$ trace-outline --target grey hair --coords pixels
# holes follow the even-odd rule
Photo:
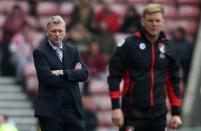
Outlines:
[[[47,27],[51,24],[53,23],[58,24],[60,23],[64,25],[65,27],[65,22],[61,16],[57,15],[56,16],[52,16],[52,17],[48,19],[47,23]]]

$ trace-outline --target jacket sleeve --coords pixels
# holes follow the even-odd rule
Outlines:
[[[39,82],[41,84],[47,87],[53,87],[64,88],[73,86],[75,83],[68,81],[60,77],[58,77],[52,74],[45,55],[40,51],[38,50],[34,50],[33,54],[34,62],[34,63],[36,70]]]
[[[120,83],[125,70],[128,64],[128,58],[126,54],[128,51],[126,45],[127,47],[127,43],[125,41],[122,46],[118,47],[117,48],[113,55],[109,61],[109,71],[108,82],[110,94],[110,96],[112,104],[112,109],[115,109],[120,108],[120,87]]]
[[[180,82],[180,66],[179,61],[177,57],[173,47],[172,48],[172,53],[171,53],[173,57],[172,56],[169,63],[169,67],[168,69],[166,83],[167,91],[171,106],[172,111],[172,115],[180,115],[181,113],[181,99]]]
[[[81,69],[75,69],[71,70],[73,69],[68,69],[64,70],[64,78],[68,80],[68,81],[77,82],[81,82],[87,80],[88,76],[88,70],[86,65],[83,61],[78,50],[75,48],[76,56],[76,61],[77,61],[76,63],[80,62],[82,67]]]

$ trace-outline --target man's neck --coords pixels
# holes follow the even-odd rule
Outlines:
[[[53,45],[59,48],[61,47],[61,43],[52,43]]]
[[[157,35],[151,35],[148,33],[146,33],[146,37],[151,43],[155,43],[157,40],[159,36],[159,34]]]
[[[50,41],[49,40],[50,45],[54,48],[54,47],[61,48],[62,48],[62,42],[61,44],[57,44],[53,43]]]

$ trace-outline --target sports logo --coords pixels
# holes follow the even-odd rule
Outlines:
[[[139,46],[140,49],[143,50],[146,48],[146,47],[145,43],[140,43]]]
[[[159,50],[161,53],[165,53],[165,45],[163,43],[159,43]]]
[[[160,50],[159,58],[165,58],[165,45],[163,43],[159,43],[159,52]]]

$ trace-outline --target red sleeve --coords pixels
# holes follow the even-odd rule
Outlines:
[[[180,95],[180,89],[176,89],[180,87],[179,86],[175,88],[175,86],[174,88],[170,78],[170,74],[169,73],[167,74],[166,85],[167,91],[170,102],[170,103],[172,110],[172,114],[175,115],[180,115],[181,111],[180,110],[181,102],[182,102],[179,93]]]

